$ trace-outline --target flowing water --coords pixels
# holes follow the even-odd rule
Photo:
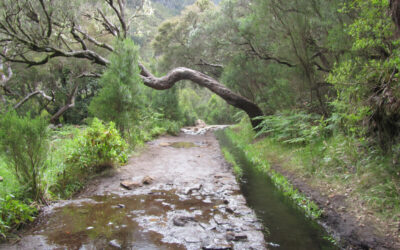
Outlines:
[[[232,144],[223,131],[217,131],[216,134],[221,146],[227,148],[235,157],[236,162],[243,169],[243,175],[240,182],[241,190],[246,199],[248,206],[252,208],[264,225],[264,234],[267,242],[269,242],[270,248],[283,249],[309,250],[314,249],[339,249],[328,240],[330,238],[322,226],[312,220],[307,218],[304,213],[289,200],[276,188],[267,174],[260,171],[247,160],[243,152]]]

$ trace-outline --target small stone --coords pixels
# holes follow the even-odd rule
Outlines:
[[[123,204],[118,204],[117,207],[120,208],[125,208],[125,205]]]
[[[231,214],[234,214],[234,210],[228,207],[225,208],[226,212],[227,212]]]
[[[231,231],[230,231],[226,233],[226,239],[229,241],[247,241],[248,238],[246,234],[235,233]]]
[[[246,234],[235,234],[235,239],[233,240],[238,241],[247,241],[248,238]]]
[[[111,240],[109,243],[109,245],[115,248],[120,249],[122,248],[120,244],[115,240]]]
[[[149,185],[153,183],[153,178],[149,177],[151,176],[147,176],[142,179],[142,184]]]
[[[228,241],[232,241],[235,240],[235,233],[233,232],[227,232],[226,237],[226,238]]]
[[[124,181],[119,184],[124,188],[127,188],[125,189],[131,190],[135,188],[142,187],[142,183],[138,182],[126,181]]]
[[[173,224],[176,226],[182,227],[186,225],[189,221],[196,221],[194,217],[184,216],[175,216],[177,217],[173,218]]]
[[[272,247],[276,247],[274,248],[280,247],[280,245],[275,243],[269,242],[266,244]]]
[[[90,230],[94,229],[94,227],[90,226],[85,229]]]

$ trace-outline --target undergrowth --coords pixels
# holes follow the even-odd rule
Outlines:
[[[265,172],[269,177],[277,188],[282,191],[283,194],[290,199],[295,203],[304,211],[306,215],[312,218],[318,218],[321,216],[322,212],[314,202],[310,200],[304,195],[297,190],[284,176],[277,172],[271,169],[269,161],[266,158],[262,157],[262,148],[257,147],[256,144],[252,144],[252,139],[255,135],[251,127],[248,126],[242,127],[237,126],[232,129],[227,129],[225,133],[233,143],[234,145],[243,150],[248,161],[252,163],[257,169],[259,171]],[[229,153],[227,160],[229,163]]]
[[[107,173],[106,169],[111,169],[127,162],[129,154],[141,144],[165,133],[176,134],[180,131],[180,124],[176,122],[167,120],[161,115],[153,114],[144,121],[131,128],[131,134],[135,134],[133,138],[122,138],[113,123],[104,123],[96,118],[92,119],[89,126],[77,126],[67,125],[58,129],[47,131],[46,138],[49,138],[49,144],[43,164],[47,166],[43,171],[39,184],[43,193],[43,198],[35,202],[27,195],[26,186],[21,184],[14,172],[6,165],[5,155],[0,155],[0,200],[0,240],[5,240],[9,233],[19,228],[33,220],[39,206],[50,200],[66,199],[70,198],[85,186],[91,178]],[[25,120],[29,126],[29,120]]]
[[[237,163],[234,157],[229,151],[227,148],[223,147],[221,150],[223,155],[224,155],[225,160],[232,166],[234,173],[236,177],[236,178],[240,179],[243,175],[243,171],[239,165]]]
[[[344,133],[335,127],[335,122],[316,116],[312,116],[305,113],[287,112],[262,118],[261,129],[257,136],[253,131],[249,123],[244,121],[227,132],[233,141],[246,152],[247,158],[260,168],[269,173],[274,182],[283,187],[287,185],[284,180],[280,179],[279,174],[275,177],[276,172],[270,169],[270,164],[277,165],[286,170],[299,176],[306,178],[308,182],[323,193],[334,195],[344,195],[348,200],[347,205],[357,213],[362,213],[366,210],[380,220],[384,220],[394,231],[400,217],[400,176],[397,147],[393,147],[392,151],[387,152],[372,144],[366,139],[362,137]],[[287,192],[291,195],[290,187]]]

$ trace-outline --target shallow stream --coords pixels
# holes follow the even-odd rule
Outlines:
[[[329,236],[321,225],[314,221],[306,217],[304,213],[291,201],[287,198],[276,188],[267,174],[260,171],[247,160],[243,152],[232,144],[232,143],[222,130],[215,132],[221,146],[227,148],[235,158],[236,163],[243,169],[243,175],[240,181],[241,190],[246,199],[248,206],[256,212],[257,216],[262,222],[265,228],[263,232],[270,248],[283,249],[309,250],[314,249],[339,249],[331,243]]]

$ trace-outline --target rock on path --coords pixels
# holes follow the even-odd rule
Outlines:
[[[266,245],[261,231],[262,225],[258,221],[254,212],[247,206],[232,171],[221,155],[218,143],[211,132],[200,135],[190,135],[182,134],[178,137],[166,136],[148,143],[146,150],[138,156],[131,158],[128,164],[118,169],[110,176],[94,180],[79,197],[71,201],[63,201],[46,208],[40,217],[38,225],[31,230],[16,245],[2,245],[0,248],[15,249],[45,249],[116,248],[168,249],[265,249]],[[187,142],[194,147],[175,148],[173,142]]]

